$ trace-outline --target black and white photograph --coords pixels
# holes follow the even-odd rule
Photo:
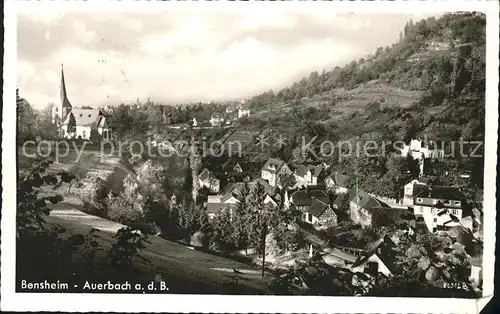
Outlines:
[[[208,299],[212,296],[238,296],[240,311],[277,312],[301,302],[299,309],[327,312],[340,296],[353,311],[364,302],[378,302],[380,308],[394,300],[406,300],[424,308],[450,300],[450,312],[480,310],[493,295],[496,202],[495,197],[498,109],[498,4],[471,2],[420,10],[415,5],[393,10],[356,10],[356,1],[341,11],[332,6],[303,10],[281,3],[271,7],[214,3],[160,7],[156,10],[125,10],[111,0],[108,10],[82,5],[58,7],[57,1],[37,9],[11,4],[13,31],[4,38],[13,48],[4,88],[2,163],[2,305],[27,310],[48,300],[74,298],[74,310],[99,309],[92,298],[114,297],[103,309],[138,310],[142,304],[147,311],[167,310],[178,296],[177,311],[213,311],[226,309],[225,299]],[[71,305],[52,304],[53,310],[71,309]],[[145,1],[135,1],[134,8],[150,5]]]

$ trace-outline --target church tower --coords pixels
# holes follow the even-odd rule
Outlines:
[[[62,123],[62,121],[66,118],[67,114],[71,111],[72,107],[68,99],[66,89],[64,75],[63,66],[61,63],[61,74],[60,97],[60,102],[59,102],[55,104],[54,105],[52,109],[52,123],[58,123],[56,122]]]

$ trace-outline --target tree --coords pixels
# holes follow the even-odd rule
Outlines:
[[[89,139],[94,143],[99,143],[102,139],[102,137],[96,129],[91,129],[90,135]]]
[[[52,123],[52,110],[53,104],[48,104],[42,111],[37,114],[36,125],[36,132],[44,139],[50,140],[54,139],[58,137],[58,124],[60,121],[60,119],[55,120],[56,123]],[[59,118],[58,116],[55,118]]]
[[[70,113],[69,119],[67,127],[67,134],[71,136],[74,136],[76,132],[76,121],[74,116],[73,113]]]
[[[65,182],[69,182],[74,178],[69,174],[63,171],[53,174],[47,174],[47,169],[54,161],[37,158],[35,165],[23,176],[19,178],[17,189],[16,234],[16,275],[23,276],[23,280],[37,280],[48,279],[46,275],[61,274],[57,279],[64,277],[69,280],[69,273],[63,275],[62,265],[68,265],[71,261],[72,245],[75,235],[66,240],[59,239],[59,234],[65,232],[65,229],[50,224],[45,220],[51,211],[47,203],[56,204],[62,201],[63,197],[56,193],[49,193]],[[43,197],[39,194],[42,189],[46,190]],[[47,189],[48,186],[54,189]]]
[[[39,134],[36,134],[36,129],[37,115],[35,111],[29,102],[19,96],[18,92],[16,93],[17,99],[16,98],[17,114],[17,129],[18,139],[22,141],[27,140],[33,140]]]

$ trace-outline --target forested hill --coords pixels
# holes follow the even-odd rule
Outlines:
[[[410,20],[401,32],[399,41],[389,47],[379,47],[374,54],[351,62],[342,68],[338,67],[321,73],[313,72],[307,77],[282,90],[267,92],[249,99],[249,103],[256,113],[256,120],[275,120],[276,124],[287,117],[316,121],[338,130],[340,138],[372,132],[383,132],[386,137],[404,139],[425,135],[438,140],[456,140],[462,136],[467,139],[482,140],[484,136],[485,52],[486,35],[485,31],[486,19],[484,15],[473,13],[458,14],[447,14],[437,19],[433,17],[416,22]]]

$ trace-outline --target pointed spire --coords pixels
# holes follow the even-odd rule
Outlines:
[[[61,62],[61,85],[60,90],[61,104],[63,108],[67,107],[71,108],[72,107],[68,99],[66,89],[64,75],[63,65]]]

